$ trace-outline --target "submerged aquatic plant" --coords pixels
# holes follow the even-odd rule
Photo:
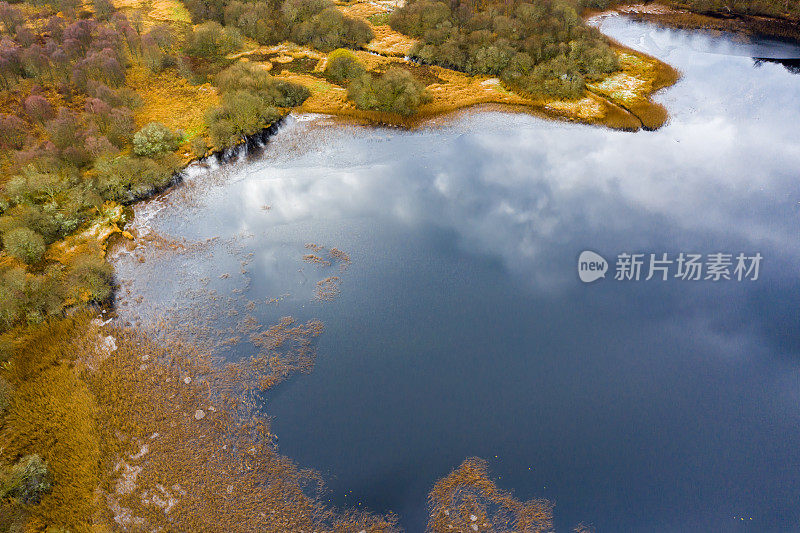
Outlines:
[[[52,481],[46,464],[37,454],[31,454],[23,457],[11,467],[0,469],[0,499],[12,497],[27,505],[35,504],[39,502],[43,493],[50,491],[52,487]]]

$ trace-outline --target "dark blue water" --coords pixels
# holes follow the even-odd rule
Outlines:
[[[503,113],[468,113],[416,132],[342,126],[314,116],[288,122],[260,157],[194,176],[185,187],[138,209],[136,218],[156,230],[194,240],[221,237],[202,252],[137,261],[120,256],[117,270],[143,302],[123,300],[123,317],[190,301],[187,294],[201,285],[242,292],[241,300],[258,302],[254,314],[267,323],[287,315],[325,322],[315,370],[279,385],[265,400],[282,453],[324,475],[334,504],[397,512],[409,532],[425,529],[425,498],[433,483],[470,456],[486,457],[499,485],[522,498],[546,497],[554,500],[557,531],[568,531],[581,520],[604,532],[800,531],[800,79],[776,64],[755,65],[741,45],[687,32],[662,30],[612,17],[601,21],[601,29],[622,42],[660,57],[682,71],[683,80],[657,97],[669,110],[672,121],[658,132],[624,133]],[[614,281],[613,262],[619,253],[760,253],[763,257],[758,281]],[[317,267],[301,261],[308,242],[344,249],[351,257],[350,268]],[[576,274],[577,255],[588,248],[612,262],[607,278],[583,285]],[[331,274],[341,277],[341,293],[330,303],[312,300],[314,282]],[[709,47],[735,49],[737,54],[707,53]],[[277,305],[261,302],[286,294]]]

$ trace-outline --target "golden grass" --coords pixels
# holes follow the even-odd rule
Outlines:
[[[128,85],[142,97],[144,105],[134,111],[137,129],[150,122],[160,122],[174,130],[182,130],[187,141],[198,135],[206,135],[205,116],[207,111],[220,103],[216,90],[211,84],[192,85],[185,79],[170,69],[156,74],[141,66],[135,66],[128,70]]]
[[[77,323],[86,323],[85,318],[58,321],[23,332],[14,332],[14,343],[17,354],[3,375],[14,387],[10,409],[0,432],[0,462],[11,464],[22,455],[36,453],[46,462],[53,479],[53,490],[43,497],[40,504],[27,508],[29,531],[43,531],[49,526],[64,528],[76,533],[90,530],[94,506],[94,491],[100,479],[99,458],[100,442],[96,424],[98,407],[92,394],[74,370],[73,365],[78,355],[92,348],[85,337],[73,335]]]
[[[367,50],[383,55],[403,57],[408,55],[415,40],[392,29],[388,24],[376,25],[370,20],[371,16],[379,14],[389,14],[396,6],[391,2],[359,1],[338,6],[345,15],[361,19],[368,24],[376,37],[365,46]]]
[[[553,523],[553,503],[543,499],[534,499],[524,502],[514,498],[512,494],[499,489],[490,478],[486,461],[476,458],[469,458],[447,476],[437,482],[428,497],[429,513],[428,532],[432,533],[509,531],[532,533],[542,533],[552,531]]]
[[[138,12],[142,14],[142,22],[145,29],[148,29],[154,25],[163,23],[185,25],[191,24],[191,15],[180,0],[112,0],[112,2],[117,9],[130,16],[132,12]]]
[[[243,58],[247,58],[251,56],[264,56],[269,55],[288,56],[297,59],[304,58],[321,59],[327,56],[325,54],[305,45],[301,45],[287,41],[274,45],[264,45],[251,47],[241,52],[231,54],[227,57],[230,59]]]
[[[650,96],[658,90],[675,83],[680,75],[675,69],[653,57],[615,43],[614,48],[619,58],[621,70],[601,80],[586,85],[588,90],[606,98],[634,115],[640,120],[643,127],[653,130],[662,126],[668,118],[667,110],[661,105],[651,101]]]
[[[386,113],[358,109],[347,97],[346,89],[316,76],[285,71],[278,74],[282,78],[305,85],[311,90],[311,97],[297,109],[302,112],[330,114],[367,122],[413,128],[430,119],[462,109],[486,104],[499,105],[507,109],[550,118],[555,118],[591,124],[600,124],[617,129],[636,130],[642,125],[637,118],[608,99],[589,93],[582,99],[571,101],[531,98],[515,93],[495,78],[470,76],[463,73],[435,66],[419,66],[399,58],[383,57],[361,51],[355,53],[368,70],[382,72],[394,65],[412,69],[420,69],[428,76],[441,80],[426,86],[432,101],[420,107],[417,113],[409,117]],[[417,70],[417,77],[423,75]]]
[[[314,360],[314,341],[322,331],[322,324],[314,320],[301,324],[288,317],[269,327],[250,322],[243,330],[257,350],[253,356],[234,364],[221,364],[186,337],[172,336],[169,346],[135,330],[105,327],[83,315],[72,319],[58,320],[15,336],[12,360],[1,373],[14,388],[10,410],[0,433],[0,462],[11,465],[21,454],[38,453],[47,463],[54,479],[53,490],[24,515],[26,531],[45,531],[49,526],[76,532],[120,530],[151,531],[265,532],[310,531],[345,533],[363,530],[378,533],[396,531],[396,518],[359,512],[338,513],[327,507],[313,493],[320,480],[315,474],[301,470],[276,452],[268,422],[259,409],[259,394],[295,372],[310,371]],[[0,524],[21,510],[12,502],[0,502]]]
[[[603,116],[604,104],[599,98],[589,93],[587,96],[579,100],[565,101],[552,101],[544,105],[546,109],[575,116],[582,119],[586,119],[599,118]]]
[[[340,11],[349,16],[364,19],[370,16],[380,13],[386,13],[387,11],[386,7],[381,6],[369,1],[363,1],[347,4],[348,5],[339,6]]]
[[[368,24],[376,37],[365,46],[367,50],[383,55],[404,57],[410,52],[415,40],[390,28],[388,24],[376,25],[370,19],[372,15],[389,13],[393,7],[387,3],[380,3],[369,1],[361,1],[339,6],[340,10],[346,15],[361,19]]]
[[[191,24],[191,15],[182,2],[178,0],[155,0],[150,3],[151,8],[148,14],[150,18],[158,21],[169,22],[174,22],[186,24]]]
[[[410,53],[412,47],[416,41],[409,37],[392,29],[387,25],[375,26],[370,23],[376,37],[366,45],[367,50],[384,55],[404,57]]]
[[[111,201],[106,201],[87,226],[57,242],[52,245],[48,251],[49,259],[63,262],[62,258],[74,254],[78,248],[87,243],[98,246],[105,251],[109,237],[114,234],[123,233],[119,226],[125,219],[123,206]]]

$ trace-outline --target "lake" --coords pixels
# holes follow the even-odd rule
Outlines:
[[[434,482],[472,455],[486,458],[499,486],[521,498],[544,497],[554,500],[556,530],[569,531],[581,520],[604,532],[800,531],[800,77],[778,64],[751,58],[797,59],[800,48],[776,42],[743,43],[730,37],[663,29],[610,16],[594,20],[604,33],[627,45],[658,57],[681,71],[682,80],[654,97],[669,110],[670,122],[658,131],[629,133],[494,111],[470,111],[437,120],[416,131],[350,126],[322,116],[291,116],[262,151],[223,165],[190,168],[182,186],[135,208],[135,229],[199,245],[184,253],[158,253],[155,238],[135,253],[118,253],[114,261],[123,289],[117,298],[120,318],[145,326],[163,313],[193,322],[204,305],[230,311],[206,315],[211,327],[227,328],[234,317],[250,313],[266,324],[287,316],[324,322],[314,372],[291,377],[263,398],[282,453],[323,475],[333,504],[396,512],[407,531],[424,530],[426,496]],[[647,281],[649,253],[675,261],[681,253],[762,255],[757,279],[688,280],[659,274]],[[595,251],[609,262],[605,279],[583,284],[576,263],[583,250]],[[645,254],[640,280],[615,280],[617,259],[625,254]],[[346,252],[350,260],[325,263],[302,257],[313,253],[325,261],[332,247]],[[248,356],[251,347],[240,343],[222,350],[225,358]],[[326,280],[337,289],[319,298],[317,283]]]

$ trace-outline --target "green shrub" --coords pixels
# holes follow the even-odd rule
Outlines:
[[[239,62],[220,72],[214,80],[221,93],[221,105],[209,111],[206,116],[206,122],[212,142],[218,148],[228,147],[238,143],[246,136],[256,133],[278,120],[282,116],[276,107],[291,107],[299,105],[310,96],[310,92],[305,86],[273,78],[262,66],[248,62]]]
[[[42,235],[46,244],[50,244],[76,228],[84,217],[83,210],[96,204],[98,199],[96,193],[92,191],[87,183],[65,191],[59,194],[56,199],[49,199],[42,205],[30,202],[26,200],[5,211],[4,215],[0,217],[0,233],[5,233],[14,228],[26,227]]]
[[[27,273],[23,267],[12,267],[0,271],[0,294],[8,295],[0,300],[0,329],[7,328],[23,320],[30,324],[39,323],[46,317],[62,310],[65,295],[61,265],[51,265],[46,268],[44,273],[40,275]]]
[[[222,94],[221,105],[209,111],[206,117],[206,122],[213,144],[219,148],[232,146],[243,140],[245,136],[254,134],[278,120],[281,116],[280,112],[274,107],[264,104],[264,100],[260,97],[243,90],[236,90]]]
[[[25,455],[16,464],[10,467],[0,468],[0,499],[11,497],[16,499],[27,505],[38,503],[44,493],[49,492],[52,487],[52,481],[46,463],[37,455]]]
[[[389,19],[390,26],[397,31],[418,38],[423,36],[427,30],[440,27],[450,22],[452,14],[449,7],[446,3],[432,0],[418,0],[413,2],[407,2],[403,8],[394,11],[391,15]]]
[[[4,215],[0,218],[0,233],[7,234],[10,230],[23,227],[30,229],[44,237],[46,243],[53,243],[59,236],[58,225],[51,215],[45,212],[43,208],[35,203],[19,203],[6,211]]]
[[[26,282],[26,274],[24,268],[18,267],[6,268],[0,271],[0,293],[4,295],[0,300],[0,320],[2,322],[0,330],[10,327],[20,319],[22,315],[25,296]]]
[[[40,262],[46,249],[44,238],[39,234],[32,230],[26,227],[20,227],[11,230],[3,234],[3,243],[6,250],[9,254],[28,264],[34,264]]]
[[[302,85],[274,78],[261,66],[248,62],[239,62],[224,70],[215,77],[215,83],[222,94],[241,90],[261,99],[264,106],[287,107],[292,107],[302,104],[310,95],[310,91]]]
[[[304,101],[310,97],[310,90],[303,85],[283,80],[277,80],[271,93],[272,104],[281,107],[293,107],[301,105]]]
[[[76,176],[66,169],[56,172],[41,171],[32,164],[24,168],[6,184],[6,194],[16,203],[27,201],[38,201],[42,202],[52,200],[76,182]]]
[[[559,56],[550,61],[537,65],[530,74],[522,76],[514,80],[515,84],[524,91],[533,94],[543,95],[555,98],[566,99],[580,98],[584,94],[585,86],[585,81],[576,64],[565,56]]]
[[[295,26],[311,18],[325,9],[333,5],[329,0],[284,0],[281,6],[281,13],[284,19],[289,26]]]
[[[331,4],[323,10],[297,25],[292,32],[292,38],[299,43],[306,44],[324,51],[344,47],[356,48],[365,44],[374,38],[374,34],[367,23],[361,20],[346,16],[337,8]]]
[[[190,144],[190,148],[191,152],[194,157],[199,158],[205,156],[208,150],[208,146],[205,139],[202,136],[198,135],[191,140]]]
[[[101,302],[106,300],[112,295],[113,273],[113,268],[102,256],[94,254],[83,254],[75,259],[69,266],[67,273],[67,280],[68,286],[81,292],[88,291],[89,300]]]
[[[59,202],[49,202],[43,205],[42,211],[45,216],[49,217],[54,226],[55,234],[53,241],[74,231],[83,221],[85,217],[84,209],[92,205],[89,201],[93,195],[89,194],[84,194],[80,187],[67,192]]]
[[[115,10],[113,4],[108,0],[93,0],[92,2],[97,18],[101,20],[108,20]]]
[[[162,124],[157,122],[151,122],[143,127],[134,135],[133,140],[134,154],[149,157],[157,156],[167,152],[171,152],[177,149],[180,143],[180,137]]]
[[[394,113],[406,116],[415,113],[419,106],[431,100],[423,84],[416,80],[411,73],[404,69],[397,67],[393,67],[377,79],[366,73],[349,84],[348,89],[348,97],[355,102],[357,108]]]
[[[167,153],[157,159],[153,159],[145,157],[125,156],[98,159],[95,164],[96,187],[104,199],[127,203],[147,196],[155,191],[168,185],[180,164],[178,157],[171,153]]]
[[[199,25],[195,27],[188,39],[185,50],[187,54],[201,58],[216,60],[220,59],[228,54],[237,50],[242,46],[242,39],[241,35],[236,28],[224,27],[217,22],[211,21]]]
[[[275,9],[266,2],[251,2],[233,1],[228,3],[224,10],[224,18],[227,25],[236,27],[245,35],[255,40],[260,44],[272,44],[280,42],[286,38],[286,29]]]
[[[351,51],[339,48],[328,55],[325,73],[333,80],[337,83],[345,83],[357,78],[365,73],[365,69]]]
[[[197,23],[208,20],[223,22],[223,12],[225,4],[225,0],[186,0],[184,3],[189,11],[193,22]]]

